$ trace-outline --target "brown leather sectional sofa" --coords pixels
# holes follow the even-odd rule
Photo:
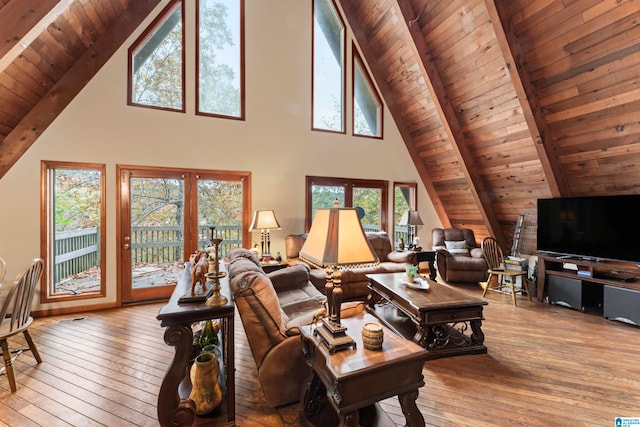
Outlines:
[[[417,264],[416,254],[410,251],[394,251],[389,237],[386,232],[366,232],[367,239],[376,253],[380,261],[376,266],[342,268],[342,279],[343,301],[364,300],[369,295],[368,280],[365,275],[373,273],[398,272],[404,272],[407,263]],[[291,265],[308,264],[299,257],[300,251],[305,242],[308,234],[287,235],[285,241],[287,261]],[[326,281],[326,274],[324,270],[311,265],[310,279],[317,289],[324,293]]]
[[[326,298],[309,282],[309,267],[305,265],[293,266],[266,274],[250,251],[241,247],[229,251],[227,267],[231,289],[236,307],[239,313],[257,369],[258,377],[268,404],[275,407],[298,401],[310,370],[303,357],[299,326],[308,325],[326,314]]]

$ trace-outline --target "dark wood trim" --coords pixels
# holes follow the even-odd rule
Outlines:
[[[171,0],[169,4],[163,9],[145,29],[142,33],[131,45],[128,49],[127,82],[127,105],[133,106],[167,111],[182,112],[186,112],[186,98],[185,63],[186,59],[185,48],[185,36],[186,32],[185,25],[185,6],[183,0]],[[181,30],[182,34],[181,39],[181,78],[182,108],[180,109],[138,103],[133,101],[133,56],[138,47],[147,41],[152,33],[156,31],[169,14],[176,10],[178,3],[181,9]]]
[[[41,165],[40,214],[40,248],[41,258],[45,260],[45,269],[40,281],[40,303],[66,302],[106,297],[106,272],[107,268],[106,255],[106,164],[51,161],[42,160]],[[80,295],[60,294],[52,295],[49,288],[51,276],[51,261],[53,256],[50,252],[50,243],[54,238],[54,231],[50,227],[51,207],[51,191],[53,187],[51,180],[51,169],[60,168],[80,170],[96,170],[100,172],[100,241],[99,245],[100,255],[100,287],[99,291],[84,292]]]
[[[384,103],[370,75],[367,65],[358,50],[354,41],[352,39],[352,61],[351,66],[352,74],[352,98],[351,113],[352,135],[356,137],[361,137],[375,139],[384,139]],[[356,107],[355,91],[356,73],[355,71],[356,63],[358,63],[363,71],[367,84],[370,88],[379,105],[378,120],[378,125],[379,127],[377,135],[365,135],[355,133],[355,105]]]
[[[115,22],[82,56],[36,105],[29,111],[15,128],[9,133],[0,146],[0,179],[4,176],[8,171],[92,78],[98,71],[159,2],[159,0],[139,0],[130,3],[130,6]]]

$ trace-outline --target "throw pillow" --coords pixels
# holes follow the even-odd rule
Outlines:
[[[461,241],[445,241],[446,249],[454,256],[470,256],[469,249],[465,240]]]

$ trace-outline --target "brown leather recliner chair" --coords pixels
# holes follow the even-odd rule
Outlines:
[[[432,230],[432,240],[433,250],[436,251],[436,261],[438,273],[445,282],[479,282],[486,281],[488,276],[488,265],[485,260],[481,249],[477,244],[473,230],[469,229],[447,228],[448,229],[436,228]]]
[[[256,364],[259,380],[263,390],[266,402],[273,407],[285,405],[299,400],[310,370],[303,356],[299,326],[310,324],[326,313],[326,297],[319,292],[309,280],[309,267],[304,264],[285,268],[266,275],[250,251],[240,248],[230,250],[228,269],[232,294],[243,325],[252,354]]]

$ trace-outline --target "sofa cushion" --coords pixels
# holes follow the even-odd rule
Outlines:
[[[452,255],[457,256],[470,256],[469,249],[466,240],[456,241],[451,241],[445,240],[445,244],[446,248]]]
[[[263,273],[248,270],[240,272],[230,278],[231,289],[235,299],[241,292],[252,291],[258,301],[265,310],[270,319],[259,319],[263,325],[270,324],[277,328],[282,335],[286,335],[286,326],[289,321],[288,317],[280,306],[280,302],[271,282],[267,275]]]
[[[468,256],[455,256],[449,258],[447,264],[447,268],[450,270],[479,270],[484,272],[488,269],[486,262],[483,258],[479,258]]]
[[[308,284],[309,280],[310,267],[306,264],[301,263],[296,265],[274,271],[268,274],[269,277],[273,284],[274,288],[278,293],[287,289],[304,287]]]
[[[249,259],[242,257],[237,257],[230,261],[227,267],[230,279],[232,279],[236,276],[242,273],[247,272],[254,272],[258,273],[263,272],[262,268]]]
[[[241,258],[247,259],[253,262],[257,266],[261,268],[260,262],[251,251],[245,248],[237,247],[230,250],[227,256],[227,258],[230,262],[236,259]]]
[[[432,231],[432,240],[433,250],[444,248],[446,248],[445,241],[457,241],[466,240],[468,248],[473,248],[478,247],[473,230],[469,229],[448,228],[444,229],[440,228],[434,228]]]
[[[385,232],[365,232],[368,241],[381,262],[387,262],[387,254],[392,251],[390,240],[388,234]]]

